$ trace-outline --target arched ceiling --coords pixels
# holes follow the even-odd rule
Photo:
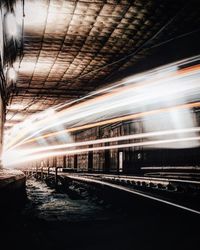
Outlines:
[[[200,27],[200,10],[198,1],[170,0],[136,0],[132,1],[126,0],[45,0],[24,0],[24,18],[22,1],[16,1],[15,12],[19,22],[23,23],[20,30],[22,34],[21,42],[23,52],[14,64],[18,77],[9,90],[9,99],[6,126],[9,128],[35,112],[44,110],[52,106],[68,100],[76,99],[99,87],[108,83],[114,76],[134,68],[135,63],[144,60],[152,53],[151,48],[182,35],[195,31]]]

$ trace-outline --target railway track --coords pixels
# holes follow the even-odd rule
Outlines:
[[[44,168],[43,170],[39,169],[31,169],[24,171],[27,176],[33,175],[39,179],[50,179],[54,181],[58,186],[65,182],[68,183],[73,182],[96,186],[100,189],[106,187],[118,190],[158,202],[183,209],[195,213],[200,214],[200,181],[196,180],[190,180],[174,178],[165,178],[145,176],[134,176],[124,175],[106,174],[74,173],[68,173],[60,171],[55,171],[52,167],[50,171]]]

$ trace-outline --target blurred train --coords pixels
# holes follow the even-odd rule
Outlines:
[[[130,138],[122,142],[116,141],[101,143],[98,145],[87,145],[91,150],[82,153],[61,155],[33,162],[29,165],[40,167],[62,167],[63,171],[74,172],[104,173],[111,174],[141,175],[199,179],[200,173],[200,81],[200,56],[173,65],[169,67],[167,72],[178,77],[167,82],[165,78],[166,70],[161,76],[162,81],[160,85],[165,85],[165,88],[155,87],[160,91],[157,95],[154,88],[152,92],[148,90],[146,95],[148,100],[151,99],[151,103],[140,101],[141,108],[134,115],[131,119],[124,119],[128,114],[122,113],[118,120],[111,123],[89,126],[86,128],[74,130],[70,135],[74,142],[86,141],[117,137],[129,135],[142,135],[137,138]],[[109,148],[109,146],[121,144],[120,148]],[[99,146],[103,149],[93,151],[92,149]],[[176,88],[176,93],[173,89],[174,85]],[[132,111],[138,106],[133,106]],[[149,98],[151,94],[155,98]],[[149,75],[150,78],[155,72]],[[160,77],[159,73],[156,78]],[[111,122],[113,117],[111,114]],[[123,144],[128,146],[123,147]],[[163,91],[162,95],[159,94]]]
[[[77,172],[104,173],[128,174],[141,175],[150,174],[148,175],[171,176],[180,176],[179,177],[199,175],[200,173],[200,147],[184,148],[149,148],[141,146],[133,147],[121,149],[104,150],[79,154],[59,156],[37,161],[32,163],[32,166],[43,167],[63,167],[64,171]],[[86,136],[90,135],[90,138],[94,139],[98,137],[108,136],[109,134],[113,136],[118,136],[135,131],[141,132],[142,128],[140,120],[115,124],[98,128],[95,128],[77,133],[74,137],[79,141]]]

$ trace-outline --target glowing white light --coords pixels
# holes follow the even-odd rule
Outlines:
[[[82,119],[86,123],[92,121],[101,117],[105,119],[113,116],[117,116],[120,112],[125,114],[129,112],[134,114],[140,112],[145,110],[143,109],[149,109],[150,105],[155,105],[163,108],[169,105],[162,101],[169,98],[172,103],[182,104],[186,103],[186,97],[188,96],[187,101],[192,101],[191,97],[187,95],[189,91],[197,92],[199,88],[199,83],[197,80],[192,82],[190,78],[185,82],[180,81],[180,78],[187,77],[192,74],[187,72],[184,76],[177,74],[169,78],[159,79],[159,81],[154,81],[150,84],[139,86],[136,89],[133,85],[128,88],[116,90],[110,95],[103,96],[102,98],[97,98],[92,101],[86,101],[86,102],[72,107],[58,113],[58,116],[50,117],[49,120],[46,120],[46,126],[43,125],[41,128],[34,132],[26,138],[26,140],[35,137],[39,133],[62,124],[71,124],[79,122],[81,125]],[[192,73],[197,74],[196,70]],[[190,84],[187,83],[190,81]],[[159,88],[159,91],[156,89]]]
[[[6,115],[6,119],[8,120],[12,119],[12,121],[15,120],[22,120],[24,118],[23,114],[17,113],[12,114],[14,113],[9,113]]]
[[[32,73],[35,67],[35,62],[31,62],[27,61],[29,62],[25,61],[22,61],[20,67],[19,72],[25,74],[27,74]]]
[[[16,70],[15,72],[14,68],[10,68],[8,71],[8,78],[11,80],[15,81],[16,79]]]
[[[95,123],[122,116],[135,115],[144,113],[143,117],[150,112],[157,110],[161,112],[166,109],[175,107],[173,105],[186,105],[186,103],[192,103],[199,99],[199,76],[200,66],[197,65],[175,72],[168,67],[164,74],[155,74],[156,71],[144,73],[144,77],[139,79],[137,83],[129,81],[129,85],[121,86],[123,81],[116,84],[117,88],[109,88],[105,89],[106,93],[102,92],[101,96],[97,96],[91,100],[79,103],[66,109],[51,115],[51,114],[44,118],[41,117],[33,121],[32,127],[22,129],[15,137],[11,136],[7,144],[7,148],[14,146],[15,147],[32,138],[34,139],[39,134],[43,135],[45,130],[47,134],[51,129],[57,130],[57,126],[64,125],[67,130],[76,127],[80,127],[88,124]],[[192,118],[191,116],[187,116],[187,120]],[[186,124],[194,125],[192,122]],[[169,75],[165,74],[169,71]],[[188,110],[192,107],[188,106]],[[140,79],[143,79],[141,83]]]
[[[14,110],[23,109],[25,107],[21,104],[12,104],[6,108],[9,110],[11,110],[9,109]]]
[[[9,130],[9,136],[7,136],[4,140],[5,147],[6,149],[7,142],[11,140],[13,139],[11,138],[16,138],[16,136],[18,136],[20,131],[25,130],[31,132],[33,128],[33,130],[37,130],[37,122],[55,115],[55,112],[53,108],[50,108],[46,110],[33,115],[28,117],[27,119],[14,126],[10,132]],[[19,110],[24,108],[24,106],[22,105],[15,104],[10,106],[9,105],[9,109]],[[9,114],[7,115],[7,119],[11,119],[13,115]],[[18,114],[15,114],[13,118],[16,119],[16,118]],[[21,119],[22,117],[18,118]]]
[[[179,129],[173,130],[169,130],[152,132],[135,134],[123,136],[114,137],[88,141],[80,142],[69,143],[65,144],[55,145],[43,147],[32,148],[28,150],[27,149],[23,149],[23,153],[24,155],[37,153],[38,152],[67,148],[83,146],[112,142],[128,140],[144,138],[156,137],[170,135],[183,135],[186,133],[191,133],[198,132],[200,131],[200,127],[196,127],[194,128]],[[7,152],[11,151],[13,150],[9,150]]]
[[[25,5],[25,19],[24,17],[25,25],[25,30],[28,31],[34,32],[35,31],[34,28],[37,27],[37,31],[40,32],[43,28],[44,23],[47,16],[48,5],[47,5],[46,1],[27,1]]]
[[[16,153],[20,159],[14,159],[14,160],[10,157],[9,156],[9,151],[8,153],[3,155],[2,160],[3,164],[7,167],[21,163],[26,163],[32,161],[43,159],[50,157],[58,156],[67,155],[79,154],[87,152],[105,150],[113,149],[128,148],[128,147],[145,146],[150,147],[156,145],[174,143],[187,142],[193,141],[200,140],[200,137],[185,137],[187,138],[173,139],[160,140],[150,141],[140,142],[124,144],[97,147],[80,149],[72,150],[55,151],[51,152],[42,153],[29,156],[24,156],[24,152],[19,153],[17,149]]]
[[[12,13],[8,13],[5,18],[6,30],[7,34],[9,39],[13,37],[16,38],[18,37],[18,29],[15,15]]]

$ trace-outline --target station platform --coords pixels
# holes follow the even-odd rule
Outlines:
[[[18,208],[23,203],[25,199],[26,194],[25,196],[26,191],[25,190],[26,178],[23,172],[16,170],[0,169],[0,195],[1,205],[1,209],[5,208],[9,208],[13,207]]]

